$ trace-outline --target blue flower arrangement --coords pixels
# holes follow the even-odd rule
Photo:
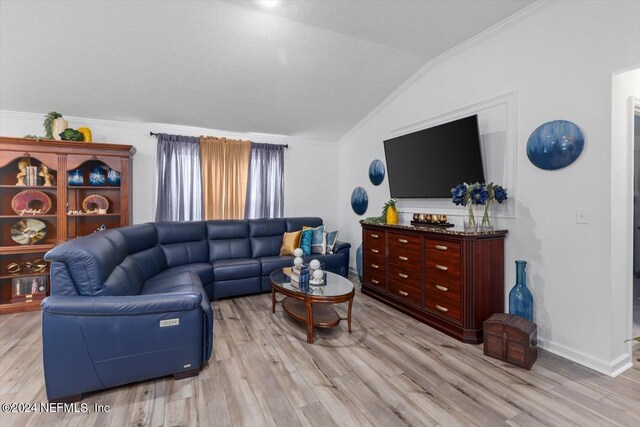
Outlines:
[[[490,205],[493,200],[501,204],[508,199],[507,190],[501,186],[493,183],[486,184],[477,182],[472,184],[462,183],[451,189],[452,197],[452,202],[457,205],[465,206],[469,206],[469,218],[468,223],[470,228],[476,228],[477,224],[473,210],[473,205],[484,205],[484,212],[481,224],[482,228],[491,229],[489,214],[489,209]]]

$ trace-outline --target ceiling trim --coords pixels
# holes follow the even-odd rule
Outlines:
[[[539,0],[535,2],[480,33],[443,53],[429,61],[425,64],[386,98],[381,102],[344,135],[338,140],[337,145],[341,146],[389,104],[412,86],[432,69],[439,64],[481,43],[505,30],[512,25],[525,19],[545,7],[551,4],[553,0]]]
[[[88,125],[95,124],[95,125],[121,127],[129,128],[136,131],[140,131],[142,135],[154,140],[157,138],[149,136],[149,131],[160,133],[164,133],[190,136],[213,135],[230,139],[238,139],[249,140],[259,143],[286,144],[294,145],[299,144],[310,144],[318,146],[337,147],[336,142],[331,142],[319,140],[300,138],[293,136],[252,132],[246,133],[227,131],[216,129],[152,122],[133,122],[69,116],[65,115],[65,119],[76,122],[81,122]],[[22,112],[9,110],[0,110],[0,118],[5,119],[19,119],[42,120],[45,113]]]

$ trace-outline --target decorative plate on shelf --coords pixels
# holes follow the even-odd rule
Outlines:
[[[39,220],[33,219],[25,219],[19,221],[11,227],[11,238],[16,242],[22,245],[33,244],[38,242],[46,237],[47,231],[45,223]]]
[[[12,200],[11,205],[12,208],[15,213],[21,215],[24,211],[35,210],[40,210],[39,214],[46,214],[51,209],[52,203],[48,195],[43,192],[35,190],[25,190],[15,195]]]
[[[93,194],[95,195],[90,195],[83,200],[82,205],[83,210],[88,211],[104,210],[107,211],[109,207],[109,202],[104,196]]]
[[[574,162],[580,155],[584,147],[584,136],[580,128],[575,124],[569,121],[563,120],[554,120],[541,125],[533,131],[528,140],[526,149],[529,160],[537,167],[546,170],[555,170],[563,168]]]

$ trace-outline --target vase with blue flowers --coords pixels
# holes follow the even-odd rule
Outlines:
[[[522,317],[532,322],[533,322],[533,313],[534,305],[532,293],[530,291],[527,287],[526,280],[526,261],[520,260],[516,260],[516,283],[509,293],[509,313]]]
[[[501,186],[491,182],[485,186],[488,193],[488,196],[484,205],[484,213],[479,227],[481,231],[493,231],[493,226],[491,222],[490,210],[491,202],[495,200],[497,203],[501,204],[506,201],[508,197],[506,189]]]
[[[468,210],[463,221],[464,229],[466,231],[477,231],[478,227],[478,222],[474,210],[474,206],[484,205],[488,199],[489,193],[485,185],[477,182],[472,184],[462,183],[451,189],[453,203],[467,208]]]

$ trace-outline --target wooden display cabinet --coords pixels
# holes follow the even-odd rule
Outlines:
[[[41,283],[38,277],[48,277],[48,267],[43,271],[29,264],[42,259],[45,253],[56,245],[67,240],[93,233],[102,226],[109,228],[129,225],[131,216],[131,167],[135,148],[128,145],[58,141],[38,141],[20,138],[0,137],[0,314],[39,309],[41,300],[49,293],[48,284],[46,292],[24,293],[26,287],[16,280],[22,278]],[[32,190],[45,194],[51,202],[51,208],[46,212],[20,215],[13,210],[12,201],[16,195],[27,190]],[[28,244],[20,244],[11,238],[11,229],[16,223],[26,219],[33,219],[43,222],[46,228],[46,235],[41,240]],[[37,185],[17,186],[18,163],[24,159],[41,171],[44,164],[54,178],[53,186],[45,186],[44,177],[38,177]],[[90,171],[97,166],[104,168],[105,172],[111,169],[120,173],[120,186],[112,186],[107,183],[103,186],[91,186],[89,180]],[[67,212],[83,210],[82,202],[91,195],[103,196],[110,204],[105,214],[71,215]],[[85,185],[77,186],[68,185],[68,172],[80,169]],[[42,202],[35,200],[27,206],[32,209],[42,209]],[[19,271],[13,272],[18,265]]]

